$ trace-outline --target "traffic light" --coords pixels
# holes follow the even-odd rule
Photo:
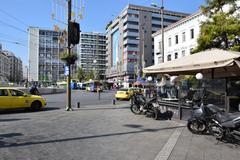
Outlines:
[[[80,27],[79,23],[73,22],[69,22],[69,27],[68,31],[69,31],[68,37],[70,44],[77,44],[79,43],[80,35]]]

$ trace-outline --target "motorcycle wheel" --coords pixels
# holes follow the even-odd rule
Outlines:
[[[218,139],[222,139],[224,136],[224,130],[222,128],[215,124],[211,124],[209,127],[209,131],[211,135],[212,135]]]
[[[135,114],[141,114],[142,111],[140,110],[140,106],[138,106],[134,104],[132,106],[131,104],[130,110]]]
[[[195,120],[193,121],[189,121],[187,125],[187,127],[191,133],[192,132],[194,134],[202,134],[206,133],[207,129],[205,125],[205,124],[199,122]]]

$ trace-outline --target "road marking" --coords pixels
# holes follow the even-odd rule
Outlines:
[[[175,144],[176,146],[177,141],[183,130],[183,128],[177,128],[174,132],[170,137],[167,142],[163,147],[156,157],[155,160],[167,160],[169,157],[171,153],[174,148]]]

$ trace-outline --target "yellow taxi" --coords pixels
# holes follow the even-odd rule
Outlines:
[[[25,108],[29,108],[34,111],[40,110],[44,107],[46,106],[46,101],[43,97],[35,95],[31,95],[17,89],[11,88],[1,88],[0,86],[0,109],[12,109]]]
[[[130,88],[132,95],[134,94],[132,93],[138,93],[143,94],[143,89],[141,88],[137,88],[134,87]]]
[[[119,89],[115,95],[115,97],[117,100],[122,99],[128,99],[129,100],[133,94],[132,90],[129,88],[122,88],[120,89]]]

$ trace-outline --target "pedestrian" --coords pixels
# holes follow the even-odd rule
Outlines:
[[[33,85],[30,89],[29,92],[30,94],[35,95],[40,95],[40,94],[36,86],[37,85]]]

